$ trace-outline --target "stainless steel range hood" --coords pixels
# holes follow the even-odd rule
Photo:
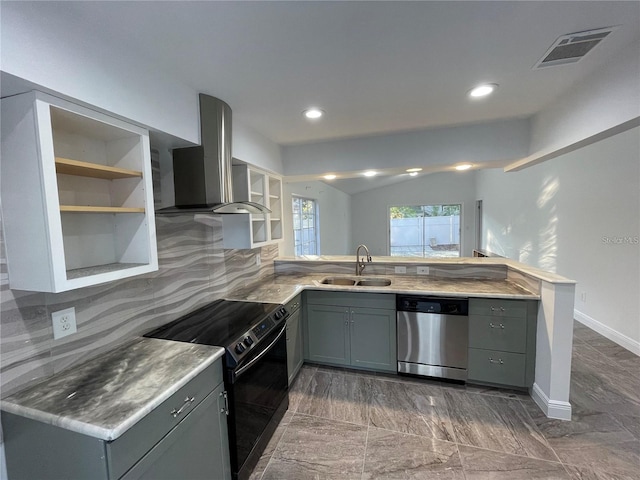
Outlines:
[[[156,210],[157,214],[213,213],[220,214],[252,213],[257,214],[271,213],[269,209],[257,203],[248,201],[233,201],[232,162],[231,148],[232,138],[232,113],[228,104],[212,96],[199,94],[201,140],[202,146],[173,149],[173,162],[175,201],[175,206]]]

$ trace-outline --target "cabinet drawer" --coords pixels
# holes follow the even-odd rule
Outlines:
[[[300,309],[302,300],[302,296],[300,295],[295,296],[295,297],[285,304],[287,311],[291,314],[295,313],[296,311]]]
[[[522,354],[489,350],[470,348],[468,359],[468,380],[518,387],[526,387],[525,374],[526,356]]]
[[[395,294],[363,293],[340,292],[330,291],[307,291],[305,302],[308,304],[342,306],[386,309],[395,310]]]
[[[473,298],[469,300],[469,315],[485,315],[511,317],[526,318],[527,310],[527,302],[522,300],[487,299]]]
[[[212,391],[223,381],[221,360],[217,360],[142,419],[114,441],[107,443],[107,457],[109,465],[110,478],[119,478],[167,434]],[[183,410],[174,416],[173,411],[181,409]],[[191,402],[186,400],[194,398]]]
[[[474,315],[469,320],[469,347],[491,350],[504,351],[518,353],[526,353],[526,348],[527,322],[525,318],[503,317],[497,318],[494,316],[478,316]]]

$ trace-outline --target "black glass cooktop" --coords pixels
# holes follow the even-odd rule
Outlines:
[[[277,304],[222,300],[218,300],[144,335],[148,337],[216,346],[231,347],[230,343],[257,323],[269,316],[281,306]]]

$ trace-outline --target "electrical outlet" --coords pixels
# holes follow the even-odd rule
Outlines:
[[[257,253],[255,257],[256,261],[256,265],[259,266],[261,265],[261,257],[260,253]]]
[[[406,272],[406,266],[395,266],[395,273],[398,274],[405,274]]]
[[[54,339],[58,339],[77,332],[75,313],[75,308],[73,307],[67,309],[51,313],[52,318]]]
[[[428,275],[429,273],[429,267],[417,267],[417,274],[420,275]]]
[[[584,293],[581,293],[580,298],[582,302],[586,303],[587,299],[587,295],[586,292],[582,292]]]

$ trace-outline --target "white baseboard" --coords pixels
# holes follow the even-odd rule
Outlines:
[[[640,356],[640,342],[634,340],[616,331],[604,324],[581,312],[574,310],[574,318],[581,323],[599,333],[610,340],[635,354]]]
[[[545,393],[535,382],[531,393],[531,397],[542,410],[545,415],[550,418],[571,421],[572,409],[571,404],[568,402],[553,400],[549,399]]]

